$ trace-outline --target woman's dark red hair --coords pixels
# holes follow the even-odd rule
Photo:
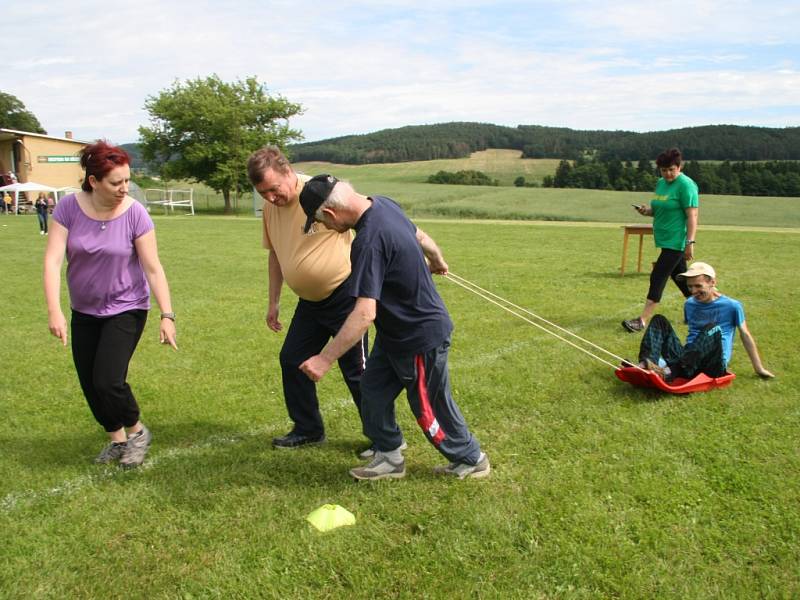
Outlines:
[[[659,154],[656,160],[656,165],[660,168],[668,168],[672,166],[676,166],[680,167],[682,163],[682,154],[678,148],[671,148]]]
[[[80,151],[80,163],[85,172],[85,178],[82,184],[82,189],[87,192],[91,192],[92,188],[89,182],[89,177],[93,175],[98,181],[102,180],[110,171],[117,167],[130,164],[130,158],[126,151],[119,147],[110,144],[104,140],[99,140],[96,142],[86,146]]]

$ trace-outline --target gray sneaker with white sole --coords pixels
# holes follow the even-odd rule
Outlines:
[[[488,457],[485,453],[481,452],[478,462],[473,466],[463,462],[453,462],[448,465],[438,466],[433,469],[434,474],[453,476],[459,479],[474,478],[483,478],[488,476],[491,471],[490,463]]]
[[[126,468],[132,468],[140,466],[144,461],[146,455],[152,440],[152,435],[148,428],[143,426],[140,432],[128,437],[125,449],[120,460],[120,465]]]
[[[368,465],[351,469],[349,472],[352,477],[358,480],[377,480],[391,478],[403,478],[405,475],[405,465],[404,460],[397,464],[390,462],[388,458],[381,452],[377,451],[374,458]]]
[[[358,454],[359,458],[365,459],[369,459],[374,457],[376,450],[374,446],[372,446],[362,451]],[[401,452],[407,450],[408,446],[404,439],[399,448]]]
[[[105,446],[101,452],[94,460],[95,463],[100,464],[107,464],[118,460],[122,457],[126,447],[126,442],[111,442],[106,446]]]

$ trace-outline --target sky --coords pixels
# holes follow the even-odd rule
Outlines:
[[[0,91],[17,96],[53,136],[70,130],[79,141],[105,138],[117,144],[138,141],[138,127],[151,124],[144,102],[177,82],[216,74],[226,82],[256,76],[271,96],[280,96],[304,107],[289,123],[311,141],[396,127],[457,121],[474,121],[508,126],[539,125],[589,129],[652,131],[710,124],[730,124],[776,127],[800,126],[800,2],[771,0],[616,1],[394,0],[349,1],[267,0],[140,0],[124,3],[77,0],[66,2],[7,2],[2,18]]]

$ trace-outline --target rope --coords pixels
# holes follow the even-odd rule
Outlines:
[[[578,345],[555,332],[529,319],[517,311],[523,312],[566,334],[571,336],[592,347],[622,362],[629,362],[621,357],[544,318],[497,295],[461,277],[450,271],[445,278],[456,284],[534,326],[592,357],[616,370],[619,366],[610,362],[587,349]],[[639,365],[632,364],[638,369],[644,371]]]

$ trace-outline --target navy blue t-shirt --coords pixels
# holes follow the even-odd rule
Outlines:
[[[377,303],[376,321],[377,339],[387,352],[420,354],[439,346],[452,332],[453,326],[443,301],[437,292],[420,246],[416,238],[416,227],[405,215],[400,207],[390,198],[375,195],[370,206],[355,225],[356,235],[351,247],[352,274],[350,278],[351,296],[376,299]]]

